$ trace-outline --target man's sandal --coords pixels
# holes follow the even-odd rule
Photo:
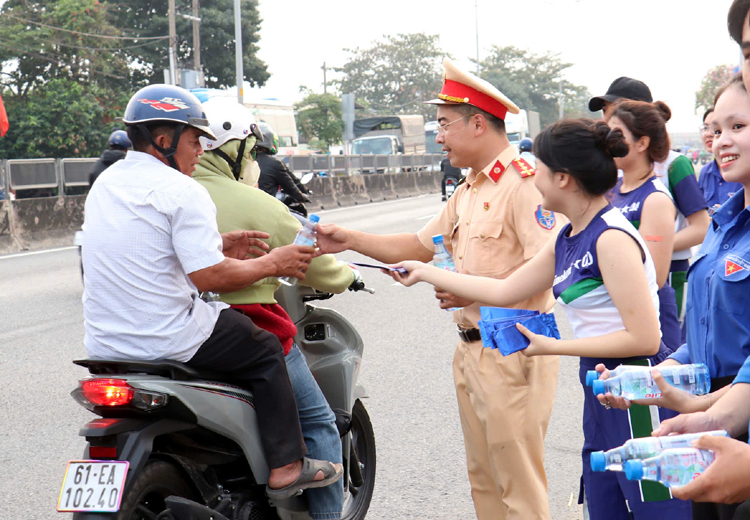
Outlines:
[[[280,489],[273,489],[266,485],[266,495],[271,499],[282,500],[294,496],[304,489],[325,487],[334,483],[340,479],[343,474],[343,466],[339,464],[335,464],[331,462],[312,459],[305,457],[302,461],[302,469],[300,474],[294,482]],[[314,480],[319,471],[323,472],[324,478],[320,480]]]

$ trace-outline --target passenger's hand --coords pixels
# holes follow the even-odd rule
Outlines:
[[[682,414],[670,419],[661,422],[660,426],[652,432],[652,436],[662,436],[672,434],[697,433],[700,432],[726,429],[726,427],[718,422],[709,412],[696,412],[698,413]]]
[[[530,345],[527,348],[520,351],[526,356],[530,357],[538,355],[549,355],[554,353],[554,349],[555,343],[559,340],[531,332],[530,330],[520,323],[516,323],[516,328],[530,341]]]
[[[238,230],[222,234],[222,250],[224,255],[229,258],[244,260],[249,256],[254,257],[264,256],[269,248],[268,244],[260,240],[269,238],[269,234],[265,232]]]
[[[305,273],[309,266],[309,262],[320,254],[313,247],[297,245],[288,245],[272,250],[268,257],[274,262],[277,277],[294,277],[304,281]]]
[[[409,287],[421,281],[420,275],[427,266],[423,262],[415,261],[406,261],[388,266],[397,269],[399,268],[408,270],[408,274],[404,274],[396,271],[390,271],[382,270],[387,274],[388,274],[396,281],[407,287]]]
[[[348,230],[340,227],[334,224],[318,224],[316,228],[317,237],[316,244],[322,253],[331,254],[338,253],[347,250],[350,246],[348,238]]]
[[[436,287],[435,290],[435,296],[439,301],[439,305],[441,309],[461,308],[466,307],[474,303],[473,301],[460,297]]]
[[[715,453],[715,461],[700,475],[694,480],[684,486],[672,488],[673,497],[680,499],[699,502],[734,503],[741,502],[750,498],[750,446],[746,443],[722,436],[703,436],[693,442],[693,446],[700,449],[711,450]]]

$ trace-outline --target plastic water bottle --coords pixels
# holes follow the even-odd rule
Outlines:
[[[642,460],[658,456],[667,449],[684,448],[692,448],[692,441],[705,435],[718,436],[730,436],[724,429],[715,431],[658,437],[647,437],[628,440],[623,446],[606,451],[599,451],[591,453],[590,462],[592,470],[596,472],[608,471],[623,471],[625,462],[632,460]]]
[[[654,367],[646,367],[635,365],[621,365],[610,371],[610,378],[615,377],[620,375],[627,370],[649,368],[649,369]],[[600,378],[601,374],[595,370],[588,370],[586,376],[586,386],[592,386],[593,382],[594,381]]]
[[[615,377],[605,380],[600,379],[593,381],[592,388],[595,395],[610,393],[615,396],[621,396],[630,400],[638,399],[657,398],[661,397],[661,393],[651,374],[652,367],[642,367],[638,369],[628,370]],[[658,369],[668,383],[693,395],[701,395],[710,392],[710,377],[706,364],[666,365]]]
[[[316,226],[320,219],[319,216],[311,213],[308,219],[304,226],[297,231],[296,237],[293,243],[295,245],[314,246],[316,239]],[[298,279],[294,277],[284,277],[278,279],[283,283],[292,286],[297,283]]]
[[[452,256],[447,250],[445,246],[443,236],[441,235],[434,235],[432,239],[435,249],[435,253],[433,259],[433,265],[441,269],[453,272],[457,272]],[[445,311],[454,311],[459,310],[459,308],[449,308]]]
[[[625,475],[628,480],[646,480],[657,481],[668,487],[677,487],[685,485],[699,476],[715,459],[714,453],[709,450],[701,450],[694,448],[679,448],[665,450],[658,456],[642,460],[630,460],[625,462]]]

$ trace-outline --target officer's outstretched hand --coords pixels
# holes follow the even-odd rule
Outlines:
[[[554,345],[559,340],[553,338],[532,332],[530,330],[520,323],[516,323],[517,329],[530,341],[530,345],[521,351],[525,356],[530,357],[538,355],[547,355],[554,354]]]
[[[743,501],[750,498],[750,446],[743,442],[723,436],[704,436],[692,442],[695,448],[714,451],[716,457],[714,462],[699,476],[685,486],[672,488],[673,497],[680,499],[700,502],[735,503]]]
[[[333,224],[321,224],[319,223],[316,228],[316,244],[322,253],[327,254],[333,254],[345,251],[350,248],[348,236],[348,230]]]

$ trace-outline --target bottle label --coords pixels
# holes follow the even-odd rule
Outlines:
[[[695,372],[695,368],[694,366],[690,366],[688,372],[689,382],[693,385],[696,381]]]

